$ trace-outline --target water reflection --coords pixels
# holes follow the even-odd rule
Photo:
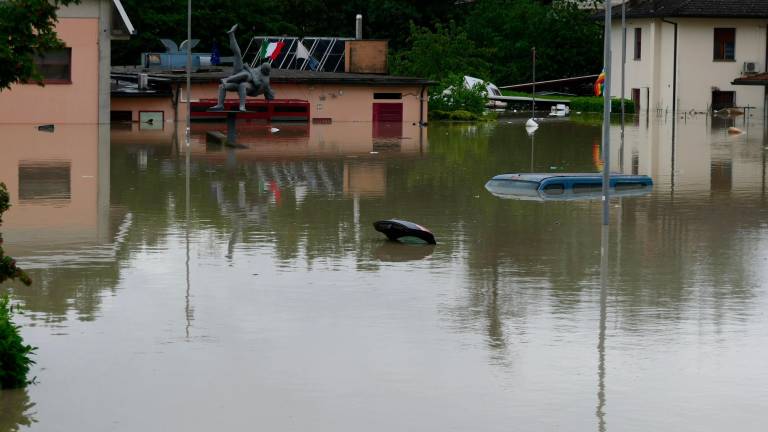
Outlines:
[[[0,390],[0,421],[0,431],[7,432],[15,432],[32,427],[37,422],[36,418],[35,404],[31,401],[27,391],[22,388],[17,390]]]
[[[41,384],[30,389],[41,425],[77,426],[52,406],[72,407],[72,392],[96,405],[96,424],[119,418],[118,430],[142,429],[143,424],[93,400],[104,377],[120,384],[121,399],[146,410],[145,419],[170,422],[174,429],[242,428],[254,403],[263,408],[259,425],[275,430],[291,414],[297,431],[342,418],[329,429],[401,429],[407,425],[370,407],[408,413],[415,407],[430,416],[409,418],[409,427],[503,430],[516,423],[530,429],[552,429],[566,423],[584,429],[603,429],[637,418],[635,430],[659,429],[658,417],[637,415],[676,408],[680,417],[662,425],[723,425],[685,399],[717,404],[710,382],[729,389],[723,397],[747,420],[762,414],[752,403],[768,401],[756,384],[768,384],[768,378],[745,348],[765,343],[768,239],[765,191],[766,147],[762,122],[755,120],[744,135],[731,136],[704,115],[679,122],[673,147],[671,125],[656,117],[627,127],[624,152],[612,152],[611,168],[654,177],[651,195],[613,198],[610,238],[600,227],[600,203],[502,201],[484,191],[485,180],[501,172],[585,172],[600,169],[600,126],[588,118],[543,123],[532,140],[520,123],[434,125],[373,132],[371,124],[279,125],[276,134],[257,123],[245,124],[239,138],[248,148],[233,150],[206,142],[206,132],[222,125],[195,124],[188,150],[174,129],[114,128],[106,164],[102,129],[91,127],[57,127],[53,134],[42,134],[27,126],[0,126],[4,136],[15,136],[0,163],[0,179],[8,184],[14,201],[3,228],[7,250],[32,272],[33,287],[11,287],[30,313],[24,317],[33,344],[40,346]],[[441,243],[435,247],[417,247],[386,242],[370,223],[396,216],[428,225]],[[166,405],[168,399],[208,405],[207,418]],[[135,377],[156,380],[158,391],[148,395]],[[219,384],[208,382],[213,356],[221,368]],[[90,354],[93,364],[74,361],[71,352]],[[63,376],[84,379],[74,391]],[[449,408],[464,406],[461,416]]]

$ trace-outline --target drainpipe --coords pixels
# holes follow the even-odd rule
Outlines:
[[[673,81],[672,85],[673,89],[673,96],[672,107],[673,115],[676,114],[676,109],[677,93],[676,89],[677,85],[676,75],[677,76],[678,38],[678,22],[669,21],[666,19],[662,19],[663,22],[675,25],[674,26],[674,37],[673,60]]]
[[[421,127],[425,125],[425,122],[423,121],[424,95],[426,89],[426,85],[422,84],[420,93],[419,98],[420,105],[419,116],[419,126]]]

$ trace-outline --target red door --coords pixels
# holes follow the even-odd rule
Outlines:
[[[372,116],[373,126],[373,136],[380,138],[398,138],[402,136],[403,107],[402,103],[373,103],[373,112]]]

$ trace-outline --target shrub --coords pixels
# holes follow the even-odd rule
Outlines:
[[[466,111],[480,116],[485,110],[486,100],[485,89],[483,85],[478,84],[470,88],[464,86],[464,76],[454,75],[441,82],[436,88],[434,94],[430,97],[429,104],[430,111]]]
[[[25,345],[19,331],[19,327],[12,322],[13,310],[7,295],[0,299],[0,389],[24,387],[28,382],[27,377],[30,365],[34,363],[30,358],[35,348],[29,345]],[[19,279],[22,283],[29,285],[31,281],[25,272],[16,266],[15,260],[11,257],[5,256],[2,246],[2,237],[0,233],[0,283],[9,279]],[[5,184],[0,183],[0,223],[2,223],[2,215],[9,207],[9,196]]]
[[[573,113],[575,111],[584,112],[603,113],[604,101],[602,97],[572,97],[571,100],[570,108]],[[611,99],[611,109],[613,114],[617,114],[621,112],[621,99]],[[635,107],[633,101],[625,99],[625,113],[630,114],[635,113]]]
[[[30,357],[34,352],[36,348],[25,344],[19,332],[20,327],[14,324],[12,320],[13,314],[13,307],[10,303],[8,296],[0,297],[0,389],[4,389],[24,387],[28,383],[27,376],[30,366],[35,363]]]

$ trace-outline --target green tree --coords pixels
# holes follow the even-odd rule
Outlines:
[[[47,51],[63,47],[62,41],[58,39],[55,29],[55,25],[57,21],[56,12],[59,7],[74,3],[79,3],[80,0],[9,0],[0,2],[0,91],[9,88],[13,83],[35,81],[42,86],[42,78],[36,70],[35,65],[35,56],[43,54]]]
[[[529,81],[532,77],[532,62],[531,49],[535,46],[537,57],[537,80],[558,78],[595,73],[600,70],[602,63],[602,25],[592,17],[592,10],[581,8],[573,1],[559,1],[546,5],[534,0],[480,0],[466,18],[466,30],[469,36],[479,47],[495,47],[494,58],[489,60],[492,65],[490,79],[501,85]]]
[[[452,21],[446,26],[437,23],[434,31],[411,23],[409,42],[411,47],[392,56],[391,69],[392,73],[397,74],[423,77],[440,81],[454,75],[469,75],[483,78],[488,76],[490,66],[486,59],[491,57],[492,50],[478,48],[463,29]]]

